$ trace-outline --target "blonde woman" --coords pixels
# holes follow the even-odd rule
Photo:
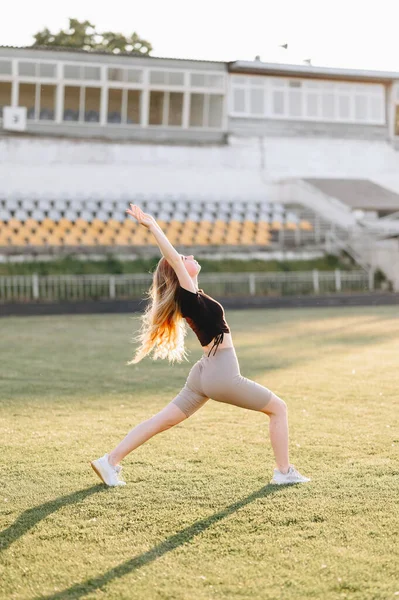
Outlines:
[[[187,323],[197,336],[203,349],[203,356],[191,369],[184,387],[176,397],[158,413],[134,427],[115,448],[90,464],[102,481],[109,486],[126,485],[120,474],[122,467],[119,463],[131,452],[155,435],[181,423],[201,407],[210,399],[263,413],[269,417],[269,433],[276,464],[271,484],[303,483],[311,480],[301,475],[289,462],[287,406],[284,401],[267,388],[241,375],[230,329],[225,319],[225,315],[222,305],[198,288],[198,277],[201,267],[192,255],[185,256],[178,253],[151,215],[145,213],[137,206],[132,204],[126,211],[153,234],[163,256],[159,261],[153,276],[153,282],[149,291],[150,301],[142,317],[142,325],[138,338],[141,343],[134,357],[128,364],[136,364],[152,352],[154,359],[159,358],[180,362],[186,358],[184,343]]]

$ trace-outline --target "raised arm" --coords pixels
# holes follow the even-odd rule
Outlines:
[[[126,213],[131,215],[142,225],[151,231],[163,255],[174,270],[179,280],[180,285],[184,288],[194,292],[196,291],[194,284],[183,263],[181,256],[170,242],[162,230],[157,223],[153,216],[143,212],[137,205],[130,204],[131,208],[126,210]]]

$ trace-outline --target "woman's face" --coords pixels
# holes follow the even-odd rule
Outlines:
[[[196,276],[199,272],[201,268],[200,264],[195,260],[193,255],[181,255],[183,263],[184,263],[188,273],[192,277]]]

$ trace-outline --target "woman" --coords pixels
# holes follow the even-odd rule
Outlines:
[[[138,425],[109,453],[90,463],[103,482],[109,486],[126,485],[120,476],[122,466],[118,464],[125,456],[155,435],[180,423],[191,415],[210,399],[261,412],[269,416],[269,432],[276,463],[271,484],[303,483],[311,480],[299,473],[289,462],[287,408],[285,402],[268,389],[246,378],[241,376],[230,330],[226,322],[223,307],[215,300],[199,289],[197,277],[201,267],[192,255],[182,256],[173,247],[152,216],[143,212],[138,206],[132,204],[126,212],[151,231],[163,255],[156,268],[149,294],[151,301],[148,305],[142,318],[142,325],[138,339],[142,342],[130,364],[135,364],[151,352],[154,358],[168,358],[170,362],[185,360],[184,337],[186,333],[186,322],[197,336],[204,351],[203,357],[192,367],[183,390],[157,414]]]

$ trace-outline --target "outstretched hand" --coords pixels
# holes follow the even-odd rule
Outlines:
[[[124,211],[132,216],[142,225],[147,228],[150,228],[150,226],[156,225],[155,218],[150,215],[142,211],[141,208],[134,204],[130,204],[130,208]]]

